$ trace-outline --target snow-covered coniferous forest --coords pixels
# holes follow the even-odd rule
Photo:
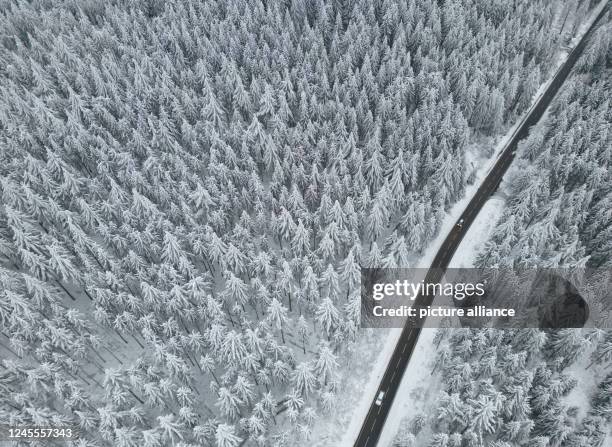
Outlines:
[[[438,233],[450,207],[463,197],[466,185],[474,181],[477,160],[491,155],[490,146],[525,112],[597,1],[407,0],[181,0],[136,2],[128,0],[0,0],[0,424],[79,427],[78,447],[247,446],[341,445],[337,434],[322,438],[317,423],[333,416],[351,391],[344,386],[360,348],[382,337],[360,328],[360,267],[412,267]],[[512,178],[506,214],[478,260],[484,265],[521,263],[610,265],[610,26],[588,49],[576,78],[563,90],[546,123],[536,129],[519,150],[524,169]],[[437,340],[454,364],[432,351],[449,380],[449,408],[471,382],[469,401],[481,416],[463,422],[448,411],[431,430],[433,446],[587,446],[610,418],[610,377],[601,382],[586,419],[553,410],[557,398],[571,389],[571,381],[545,365],[531,373],[520,353],[504,364],[475,373],[467,358],[502,340],[500,334],[476,333],[474,347],[450,332]],[[508,346],[552,346],[546,352],[591,343],[593,368],[605,368],[611,359],[609,333],[578,335],[571,331],[543,337],[534,333],[519,335]],[[487,398],[496,384],[477,378],[514,371],[514,380],[556,387],[532,398],[516,384],[502,392],[517,396],[512,404]],[[546,430],[563,430],[562,413],[574,430],[552,440]],[[529,412],[535,418],[529,429],[520,424]],[[415,443],[412,431],[400,440],[408,446]]]

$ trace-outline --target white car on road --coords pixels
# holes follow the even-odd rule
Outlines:
[[[380,391],[375,402],[375,405],[380,406],[381,406],[385,393],[384,391]]]

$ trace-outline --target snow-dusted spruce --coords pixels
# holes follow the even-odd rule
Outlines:
[[[358,265],[405,265],[410,254],[421,252],[437,231],[444,212],[464,191],[464,152],[470,134],[493,135],[524,110],[552,61],[561,36],[571,35],[584,2],[531,2],[358,0],[352,1],[259,0],[114,2],[16,2],[0,0],[0,338],[0,420],[26,424],[76,423],[82,428],[81,446],[241,445],[287,445],[296,431],[304,442],[319,412],[331,412],[338,389],[338,367],[358,332]],[[485,419],[470,431],[489,428]]]
[[[608,445],[612,410],[611,404],[612,331],[565,329],[543,331],[538,329],[500,330],[440,329],[434,341],[439,348],[433,366],[435,372],[441,375],[444,386],[432,414],[426,419],[427,432],[415,419],[406,418],[393,443],[399,447],[426,445],[432,447],[496,446],[553,447],[601,447]],[[578,68],[553,104],[548,117],[520,144],[516,169],[510,173],[508,206],[476,263],[482,267],[542,266],[551,267],[585,266],[610,268],[612,264],[611,228],[612,190],[612,114],[610,106],[611,73],[609,64],[611,25],[609,21],[598,29],[578,64]],[[592,393],[590,408],[577,408],[566,397],[576,386],[581,376],[573,377],[565,370],[581,357],[605,376],[596,390],[580,391]],[[610,302],[607,308],[592,308],[595,317],[611,314]]]

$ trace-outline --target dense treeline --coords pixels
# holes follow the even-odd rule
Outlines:
[[[610,400],[610,378],[605,379],[592,396],[590,408],[581,408],[566,399],[578,383],[578,379],[565,371],[583,352],[601,341],[602,331],[581,332],[575,329],[544,331],[537,329],[502,330],[498,329],[439,329],[436,342],[439,346],[433,368],[441,377],[443,388],[430,414],[415,414],[407,416],[394,440],[395,447],[413,447],[424,445],[431,447],[477,447],[485,445],[500,447],[520,446],[531,447],[603,447],[612,418]]]
[[[571,34],[554,2],[449,1],[168,1],[0,1],[0,229],[1,419],[42,425],[64,421],[81,426],[84,445],[149,446],[177,444],[234,447],[244,439],[264,445],[288,443],[289,431],[269,439],[279,411],[307,438],[318,411],[331,410],[338,385],[338,358],[357,332],[359,265],[408,265],[411,254],[420,252],[436,232],[445,209],[463,193],[464,154],[471,133],[492,135],[524,111],[554,58],[559,36]],[[582,4],[572,1],[565,18]]]
[[[578,64],[578,73],[568,80],[562,91],[551,107],[550,117],[542,122],[519,147],[518,153],[521,169],[516,170],[508,185],[508,205],[492,237],[478,260],[478,265],[501,266],[536,266],[547,267],[569,266],[612,267],[612,189],[612,151],[612,115],[609,98],[611,53],[610,24],[599,28]]]
[[[590,368],[597,364],[601,371],[609,371],[612,366],[612,331],[589,329],[540,330],[536,329],[502,330],[459,330],[439,330],[436,343],[440,346],[433,369],[441,375],[444,389],[435,407],[435,414],[410,416],[403,424],[395,440],[395,446],[461,447],[485,445],[499,447],[600,447],[607,445],[612,419],[611,378],[609,373],[593,392],[588,408],[582,408],[565,399],[580,380],[565,370],[583,355],[590,352]],[[478,267],[611,267],[612,263],[612,167],[612,111],[610,107],[611,71],[612,66],[611,25],[609,20],[595,32],[574,73],[553,103],[548,115],[519,146],[517,165],[509,174],[507,205],[492,235],[476,262]],[[594,319],[609,325],[611,309],[591,306]]]

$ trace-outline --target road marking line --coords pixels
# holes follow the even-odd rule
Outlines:
[[[392,382],[394,378],[396,373],[396,371],[395,369],[391,378],[391,380]]]
[[[367,446],[369,439],[369,435],[366,439],[365,444],[363,445]]]
[[[402,353],[404,353],[406,349],[407,345],[408,344],[405,344],[402,350]]]

